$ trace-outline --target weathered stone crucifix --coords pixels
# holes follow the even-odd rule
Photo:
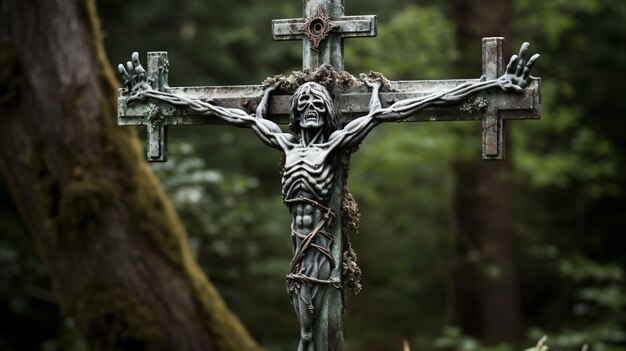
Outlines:
[[[358,268],[346,234],[356,220],[355,205],[345,186],[350,152],[380,123],[390,121],[426,121],[481,120],[483,127],[483,159],[502,159],[504,155],[503,126],[506,119],[535,119],[540,117],[540,79],[528,76],[539,55],[526,59],[528,44],[524,43],[519,53],[505,66],[502,55],[503,38],[483,38],[483,70],[481,79],[430,81],[386,81],[380,74],[371,74],[359,80],[343,71],[343,38],[376,35],[376,20],[375,16],[344,16],[344,0],[304,0],[304,18],[272,21],[274,39],[303,39],[303,68],[307,73],[295,73],[290,77],[274,77],[262,85],[207,87],[169,87],[167,82],[169,63],[165,52],[149,52],[147,71],[140,65],[138,54],[134,53],[131,61],[118,67],[127,85],[118,92],[118,125],[144,125],[148,127],[148,161],[166,161],[167,125],[229,124],[252,129],[264,144],[284,152],[285,158],[282,180],[283,199],[292,214],[291,239],[293,243],[293,257],[290,273],[286,276],[288,292],[301,326],[299,351],[341,350],[343,337],[343,288],[345,283],[354,291],[360,289]],[[288,123],[292,133],[283,132],[278,123]]]

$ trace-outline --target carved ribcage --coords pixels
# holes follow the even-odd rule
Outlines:
[[[282,178],[282,191],[284,199],[289,199],[297,197],[298,192],[303,191],[310,193],[318,200],[326,200],[329,194],[333,183],[334,177],[330,164],[326,163],[320,167],[316,168],[304,162],[295,164],[287,165]]]

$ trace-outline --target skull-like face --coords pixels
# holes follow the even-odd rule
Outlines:
[[[298,98],[297,103],[297,109],[300,117],[299,122],[301,128],[306,129],[317,129],[324,126],[327,110],[324,101],[321,97],[309,90]]]

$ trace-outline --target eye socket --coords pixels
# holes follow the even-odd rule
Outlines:
[[[303,110],[309,102],[311,100],[311,96],[307,95],[309,94],[304,94],[299,97],[297,101],[297,107],[299,110]]]

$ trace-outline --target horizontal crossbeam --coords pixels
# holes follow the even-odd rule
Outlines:
[[[540,78],[530,78],[530,84],[520,93],[503,91],[499,89],[488,90],[471,97],[457,105],[444,105],[423,109],[403,119],[408,122],[478,120],[482,121],[482,159],[493,160],[503,159],[505,154],[504,131],[504,121],[511,119],[539,119],[541,109]],[[120,89],[118,99],[118,125],[146,125],[148,129],[148,160],[153,161],[165,161],[167,157],[167,125],[208,125],[226,123],[217,117],[209,115],[202,115],[190,109],[179,107],[160,101],[131,101],[127,90]],[[169,87],[167,83],[168,67],[167,53],[163,52],[153,52],[148,54],[148,65],[147,74],[153,89],[174,94],[186,99],[194,99],[209,102],[216,106],[243,110],[251,114],[255,112],[263,94],[263,87],[258,85],[190,87]],[[380,93],[382,107],[386,108],[399,101],[418,98],[431,94],[449,90],[467,83],[479,83],[478,79],[455,80],[401,81],[390,82],[390,91]],[[371,93],[364,84],[359,87],[337,93],[333,101],[343,124],[368,113]],[[496,79],[504,73],[504,63],[502,57],[502,38],[483,38],[483,79],[491,80]],[[288,123],[291,95],[275,95],[270,98],[268,111],[266,118],[280,124]]]
[[[372,15],[366,16],[344,16],[333,20],[332,23],[337,26],[332,31],[345,38],[358,37],[372,37],[377,35],[376,16]],[[305,35],[301,28],[306,23],[306,19],[285,19],[281,20],[272,20],[272,34],[274,40],[290,40],[303,39]]]
[[[487,92],[456,106],[433,107],[420,111],[404,120],[408,122],[431,121],[481,120],[485,117],[483,110],[490,106],[499,110],[501,119],[518,119],[539,118],[540,107],[539,78],[534,78],[532,82],[521,94],[498,91]],[[171,88],[167,91],[187,98],[203,99],[217,106],[241,109],[253,113],[260,101],[263,90],[261,85],[245,85],[243,86],[196,87],[185,87]],[[391,82],[392,89],[398,91],[379,93],[383,107],[387,107],[397,101],[419,97],[440,91],[450,89],[462,84],[479,80],[440,80],[436,81],[403,81]],[[163,124],[174,125],[201,125],[224,124],[218,117],[200,115],[191,110],[179,108],[162,102],[156,102],[164,119]],[[346,93],[335,98],[336,107],[341,114],[343,123],[347,123],[353,119],[367,114],[371,93],[363,92]],[[148,106],[144,103],[126,103],[128,98],[120,92],[118,106],[118,125],[143,125],[147,123],[146,117]],[[280,124],[288,123],[291,95],[277,95],[270,98],[270,110],[266,118]]]

